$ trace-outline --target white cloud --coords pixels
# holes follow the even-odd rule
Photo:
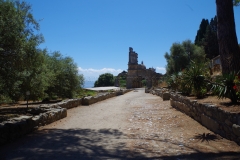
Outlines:
[[[80,74],[83,74],[86,81],[96,81],[98,79],[99,75],[106,73],[110,73],[114,75],[115,76],[122,72],[124,70],[120,69],[108,68],[97,69],[89,68],[85,69],[80,67],[78,69]],[[166,73],[166,69],[163,67],[156,67],[156,72],[164,74]]]
[[[164,74],[166,73],[166,69],[163,67],[156,67],[156,72]]]
[[[96,69],[90,68],[86,69],[79,67],[78,69],[80,74],[83,74],[86,81],[94,81],[98,79],[99,75],[106,73],[110,73],[114,75],[115,76],[119,74],[119,73],[123,71],[122,69],[105,68],[100,69]]]

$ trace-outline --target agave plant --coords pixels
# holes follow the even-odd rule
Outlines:
[[[217,78],[215,83],[212,83],[212,89],[210,90],[214,91],[212,92],[218,96],[218,98],[228,98],[230,99],[232,103],[237,103],[238,97],[236,93],[236,91],[234,87],[235,85],[234,81],[236,76],[236,73],[234,72],[230,72],[232,73],[221,75],[223,76],[217,77]]]
[[[208,69],[206,65],[207,64],[201,63],[196,63],[192,61],[190,64],[190,66],[183,72],[182,77],[182,86],[189,90],[192,90],[194,94],[197,98],[201,98],[206,94],[207,90],[206,88],[207,84],[205,80],[206,73],[208,73]]]
[[[168,78],[168,84],[171,88],[171,89],[176,91],[179,90],[179,84],[180,84],[179,80],[180,82],[181,72],[178,73],[174,73],[169,77]]]

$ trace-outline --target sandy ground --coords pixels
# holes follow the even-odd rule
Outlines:
[[[171,107],[168,101],[164,101],[159,97],[149,94],[145,94],[144,90],[140,89],[128,93],[124,95],[116,97],[88,106],[81,106],[68,110],[68,116],[65,118],[49,125],[40,128],[35,132],[24,137],[13,143],[0,147],[0,159],[14,159],[18,160],[23,159],[35,160],[50,159],[62,159],[66,160],[71,159],[236,159],[240,158],[240,146],[233,142],[216,135],[189,117]]]

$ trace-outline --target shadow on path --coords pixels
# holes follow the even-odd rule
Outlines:
[[[86,129],[44,129],[38,131],[23,138],[11,144],[4,146],[0,147],[0,159],[35,159],[33,160],[42,159],[81,159],[100,159],[113,158],[124,159],[131,158],[128,150],[126,146],[127,138],[123,133],[118,130],[112,129],[102,129],[98,130]],[[144,158],[144,155],[139,154],[135,157],[140,158]]]

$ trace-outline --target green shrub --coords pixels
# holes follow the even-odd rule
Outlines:
[[[181,83],[182,90],[184,90],[188,92],[192,92],[197,98],[201,98],[204,97],[207,92],[207,83],[205,80],[208,76],[209,71],[207,65],[204,63],[196,63],[192,61],[187,69],[182,72],[181,80],[180,84]]]
[[[95,80],[94,87],[112,86],[114,85],[114,82],[115,80],[113,74],[109,73],[104,73],[106,74],[101,74],[98,79],[96,82]]]
[[[213,93],[217,95],[219,99],[220,98],[228,98],[230,99],[232,103],[237,103],[238,97],[237,93],[238,93],[237,89],[236,80],[235,81],[237,75],[239,75],[232,72],[228,74],[225,74],[216,78],[216,82],[215,83],[211,83],[212,87],[212,89]]]

